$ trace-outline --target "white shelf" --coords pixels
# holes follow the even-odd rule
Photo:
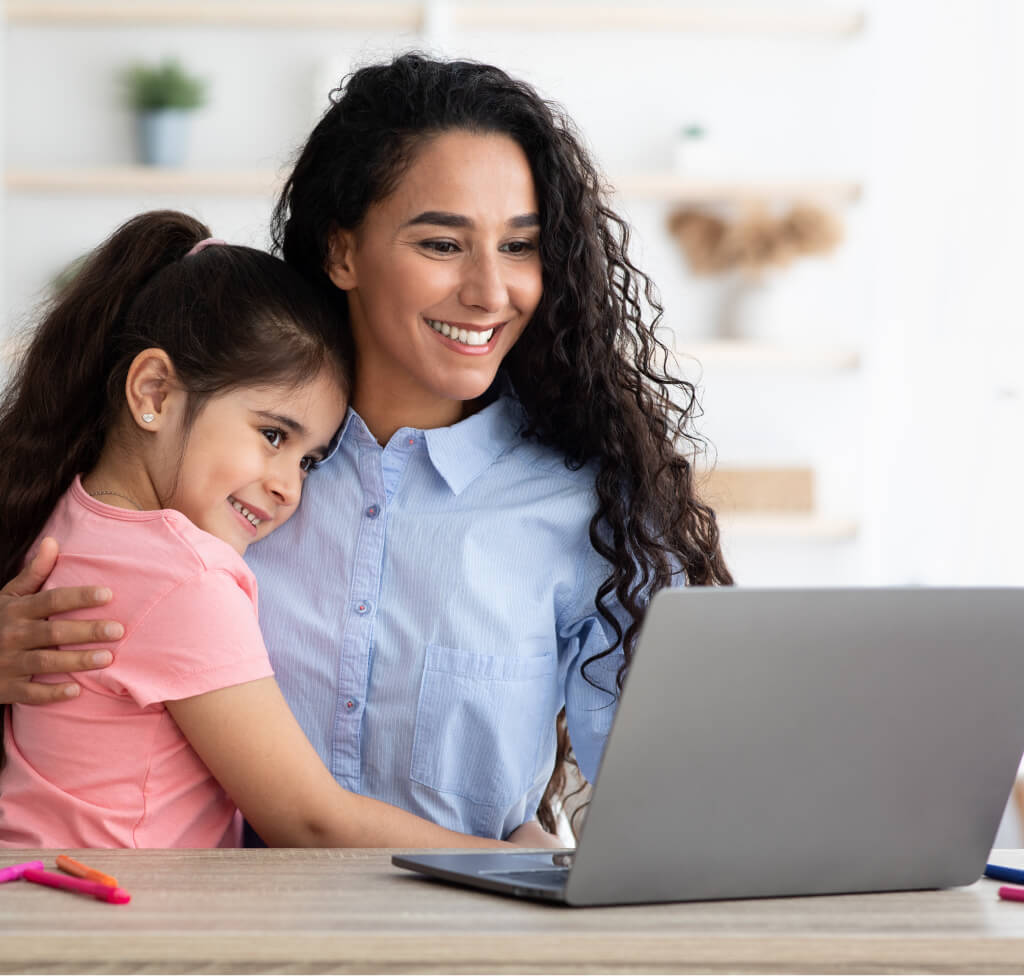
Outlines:
[[[756,370],[775,369],[787,369],[817,371],[843,371],[859,368],[861,358],[859,350],[850,346],[833,346],[816,344],[778,343],[738,340],[728,340],[701,342],[689,342],[676,340],[673,349],[684,367],[688,360],[696,360],[701,366]]]
[[[271,170],[249,169],[164,169],[142,166],[116,166],[87,168],[13,168],[6,171],[6,187],[12,191],[69,191],[105,193],[144,190],[183,190],[207,193],[254,194],[273,193],[279,188],[283,176]],[[804,181],[717,181],[682,177],[670,174],[635,174],[624,176],[614,183],[619,193],[627,197],[652,198],[676,202],[740,201],[781,197],[817,198],[822,197],[838,200],[854,200],[859,193],[859,184],[850,182]]]
[[[864,16],[859,8],[821,9],[821,5],[808,2],[772,9],[750,3],[736,7],[708,3],[679,6],[663,4],[630,5],[606,2],[592,5],[535,2],[515,4],[464,1],[446,4],[453,27],[463,29],[601,31],[665,31],[839,37],[855,34],[863,28]],[[11,24],[164,25],[421,30],[429,16],[429,2],[366,2],[257,0],[245,3],[216,0],[107,0],[103,2],[54,2],[48,0],[6,0],[6,19]]]
[[[847,541],[856,538],[859,528],[857,521],[853,519],[812,515],[799,515],[766,513],[762,514],[750,513],[739,514],[717,513],[723,538],[728,543],[731,538],[743,539],[821,542]]]
[[[276,193],[283,182],[283,176],[270,170],[208,170],[168,169],[146,166],[123,166],[118,167],[51,169],[15,168],[6,170],[5,183],[8,192],[64,192],[110,194],[134,192],[174,192],[262,196]]]
[[[794,199],[819,200],[836,203],[856,202],[862,191],[860,183],[852,180],[780,179],[723,179],[707,176],[679,174],[671,172],[649,172],[624,175],[613,184],[620,194],[631,197],[653,199],[681,203],[743,202],[778,199],[790,200]]]

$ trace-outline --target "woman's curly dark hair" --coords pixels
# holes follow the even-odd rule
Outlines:
[[[450,130],[506,134],[521,146],[529,160],[540,208],[543,295],[529,325],[503,363],[529,419],[525,435],[559,451],[570,468],[594,466],[598,504],[590,523],[590,542],[612,567],[596,596],[596,607],[614,631],[626,657],[617,679],[621,690],[650,594],[683,576],[689,585],[729,584],[733,581],[722,557],[714,512],[697,498],[690,460],[704,445],[691,426],[699,410],[694,386],[668,372],[669,351],[655,333],[663,311],[651,281],[630,262],[628,226],[606,203],[606,187],[569,118],[530,87],[493,66],[467,61],[442,61],[411,52],[388,63],[366,66],[347,78],[301,152],[275,210],[272,229],[275,244],[286,260],[332,294],[341,322],[347,322],[347,301],[325,272],[330,236],[338,228],[358,228],[369,206],[392,192],[424,141]],[[539,812],[542,824],[554,829],[554,802],[563,798],[571,754],[563,709],[558,722],[558,760]],[[631,618],[624,632],[609,605],[615,599]]]

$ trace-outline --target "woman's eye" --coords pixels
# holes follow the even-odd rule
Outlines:
[[[300,468],[305,474],[316,470],[319,466],[321,459],[317,457],[309,456],[304,456],[300,462]]]
[[[271,446],[276,448],[281,446],[285,438],[284,432],[275,428],[261,428],[260,433],[264,436]]]
[[[507,253],[518,255],[529,253],[535,250],[536,246],[534,242],[525,240],[509,241],[500,248]]]
[[[454,242],[449,240],[432,240],[423,242],[422,247],[439,254],[449,254],[456,253],[459,249],[458,245]]]

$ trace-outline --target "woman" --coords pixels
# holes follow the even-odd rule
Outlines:
[[[311,135],[277,206],[272,229],[285,259],[331,296],[357,365],[351,407],[335,451],[292,522],[249,552],[261,586],[261,623],[285,698],[341,785],[406,808],[452,829],[498,838],[536,814],[551,828],[570,740],[584,776],[593,778],[649,595],[665,585],[729,583],[713,514],[695,495],[691,466],[678,448],[698,446],[689,426],[696,407],[692,386],[665,373],[665,350],[654,334],[661,310],[650,282],[627,258],[627,226],[605,205],[598,175],[568,120],[530,88],[491,66],[408,55],[355,72]],[[49,549],[7,589],[0,613],[0,699],[45,701],[25,675],[93,666],[79,654],[29,650],[100,637],[96,632],[40,620],[55,609],[101,602],[80,591],[30,597],[54,557]]]

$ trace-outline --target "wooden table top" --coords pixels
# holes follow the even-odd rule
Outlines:
[[[72,856],[115,877],[133,896],[130,905],[115,905],[21,881],[0,884],[0,972],[553,972],[887,972],[891,971],[1024,972],[1024,904],[999,901],[996,882],[984,879],[968,887],[937,891],[577,909],[521,901],[433,882],[390,866],[390,850],[67,851]],[[56,851],[7,851],[0,856],[0,867],[37,858],[53,871]],[[1003,852],[999,862],[1024,867],[1024,851]]]

